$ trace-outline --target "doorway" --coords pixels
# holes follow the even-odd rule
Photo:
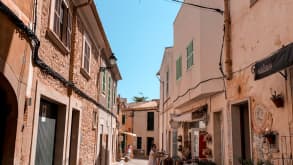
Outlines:
[[[224,150],[223,152],[224,146],[223,130],[224,131],[223,127],[222,112],[215,112],[214,115],[214,149],[215,163],[218,165],[222,165],[224,164],[223,160],[224,156]]]
[[[149,155],[151,148],[152,144],[154,144],[154,138],[152,137],[147,137],[147,155]]]
[[[36,148],[35,165],[44,165],[61,164],[63,160],[64,141],[65,133],[65,124],[66,110],[59,105],[50,101],[43,99],[40,100],[40,105],[38,125],[37,144]]]
[[[233,155],[233,164],[238,165],[240,165],[239,159],[248,160],[252,159],[251,158],[251,154],[250,133],[250,125],[249,110],[248,101],[233,105],[232,106],[231,112],[232,120],[232,135]]]
[[[0,164],[14,164],[14,154],[15,148],[16,134],[17,126],[18,106],[17,98],[16,96],[13,89],[7,79],[1,74],[0,75]]]
[[[69,164],[72,165],[76,165],[78,160],[77,161],[78,154],[77,156],[78,146],[79,129],[80,119],[80,112],[77,110],[73,109],[72,113],[71,128],[70,144],[69,159]]]

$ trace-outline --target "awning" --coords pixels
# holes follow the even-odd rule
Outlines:
[[[180,122],[192,122],[206,120],[207,114],[207,108],[208,108],[206,104],[205,106],[203,106],[191,112],[180,114],[182,115],[174,115],[172,119],[175,121]]]
[[[273,53],[273,55],[260,61],[256,62],[255,67],[254,65],[255,80],[258,80],[277,72],[278,72],[292,65],[293,63],[293,43],[291,43],[286,46],[280,49]]]
[[[133,133],[129,132],[119,132],[122,134],[126,134],[127,135],[136,137],[137,135]]]

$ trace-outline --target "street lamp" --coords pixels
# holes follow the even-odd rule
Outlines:
[[[110,66],[102,67],[100,67],[101,72],[103,72],[107,69],[111,69],[116,63],[117,59],[114,54],[113,52],[109,58],[110,64]]]

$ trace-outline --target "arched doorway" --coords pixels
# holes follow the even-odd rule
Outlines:
[[[8,81],[4,76],[4,75],[0,73],[0,164],[11,165],[13,164],[15,147],[16,133],[17,125],[18,105],[17,98],[13,89]]]

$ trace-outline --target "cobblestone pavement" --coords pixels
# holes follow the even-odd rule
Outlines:
[[[122,161],[111,164],[113,165],[147,165],[148,164],[148,160],[136,159],[131,159],[131,160],[127,162],[127,163],[122,160]]]

